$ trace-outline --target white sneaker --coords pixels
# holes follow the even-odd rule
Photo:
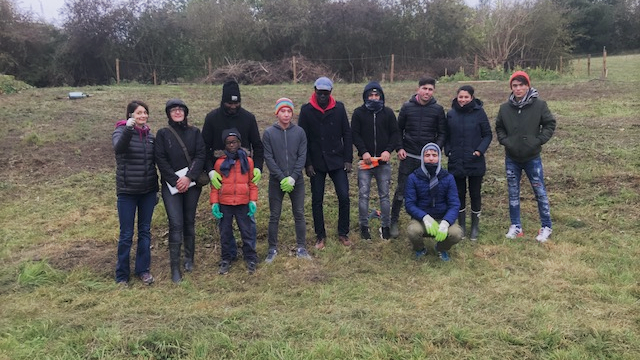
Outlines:
[[[519,238],[524,236],[524,234],[521,228],[522,227],[520,227],[516,225],[510,225],[509,229],[506,235],[505,234],[506,238],[510,239],[514,239]]]
[[[552,229],[548,227],[542,227],[539,231],[537,236],[536,239],[539,242],[543,243],[548,241],[552,233]]]

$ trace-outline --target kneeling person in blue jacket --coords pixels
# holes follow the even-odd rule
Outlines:
[[[412,219],[407,229],[408,235],[418,258],[427,254],[423,237],[428,236],[435,238],[435,251],[443,261],[449,261],[448,252],[452,246],[461,241],[463,236],[462,228],[454,223],[457,218],[460,204],[454,177],[446,170],[441,168],[441,151],[436,143],[428,143],[422,148],[421,155],[422,161],[421,166],[409,175],[405,191],[405,207]]]

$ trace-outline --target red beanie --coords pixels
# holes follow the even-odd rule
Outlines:
[[[526,81],[526,85],[529,86],[530,86],[530,79],[527,73],[523,71],[519,70],[521,71],[517,71],[512,74],[509,81],[509,85],[511,88],[511,84],[515,77],[520,76],[524,77]]]

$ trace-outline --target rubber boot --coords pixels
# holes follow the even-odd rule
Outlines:
[[[461,227],[462,231],[462,239],[465,239],[466,235],[466,209],[461,209],[463,210],[459,210],[458,221],[458,225]]]
[[[184,237],[184,270],[187,272],[192,272],[194,264],[195,242],[195,237]]]
[[[477,241],[479,233],[479,220],[481,212],[482,211],[472,211],[471,218],[472,226],[471,230],[470,239],[472,241]]]
[[[171,278],[174,283],[180,283],[182,279],[182,275],[180,271],[180,250],[181,243],[170,243],[169,246],[170,263],[171,269]]]

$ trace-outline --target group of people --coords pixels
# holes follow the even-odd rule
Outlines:
[[[265,130],[261,139],[255,116],[241,106],[239,83],[230,80],[224,84],[220,106],[207,114],[202,131],[188,123],[189,108],[181,99],[170,99],[165,107],[169,123],[154,136],[147,125],[149,109],[142,101],[132,101],[127,107],[127,119],[117,122],[112,138],[117,164],[116,178],[120,232],[115,278],[117,283],[127,285],[130,279],[130,252],[133,240],[135,216],[138,212],[138,242],[134,274],[146,285],[153,283],[154,279],[150,272],[150,225],[159,187],[156,166],[160,173],[160,188],[169,224],[169,253],[172,282],[180,283],[183,271],[190,272],[194,269],[196,208],[203,186],[210,186],[211,211],[220,229],[221,255],[219,274],[227,274],[239,255],[232,226],[235,218],[242,242],[242,254],[249,274],[256,272],[257,264],[255,215],[258,199],[258,188],[264,163],[269,170],[268,189],[269,211],[267,265],[278,256],[278,231],[285,194],[290,197],[295,228],[297,258],[310,260],[306,239],[304,174],[309,177],[316,250],[326,247],[327,235],[324,218],[325,181],[328,174],[333,183],[338,203],[337,235],[340,243],[349,248],[350,206],[348,174],[352,171],[354,146],[358,156],[358,220],[361,240],[371,241],[369,204],[372,178],[376,179],[381,227],[376,231],[383,240],[399,237],[399,217],[403,204],[411,220],[405,230],[418,259],[432,250],[444,261],[448,261],[451,247],[466,237],[466,195],[468,190],[471,206],[471,241],[478,240],[481,209],[481,185],[486,169],[485,154],[492,140],[491,128],[481,100],[475,98],[473,86],[465,85],[459,88],[448,112],[435,100],[436,79],[421,78],[416,92],[402,107],[397,118],[393,110],[385,104],[385,94],[379,83],[370,81],[363,90],[363,104],[354,110],[350,121],[343,103],[334,99],[332,81],[326,77],[317,78],[309,101],[301,107],[297,124],[293,122],[295,109],[293,101],[284,97],[277,100],[274,109],[276,122]],[[512,93],[498,111],[495,130],[499,141],[505,148],[505,165],[509,197],[510,226],[505,237],[512,239],[524,236],[520,216],[520,179],[524,169],[536,196],[541,224],[536,240],[544,243],[551,236],[552,226],[540,154],[542,145],[550,139],[555,129],[555,119],[524,71],[515,71],[508,82]],[[397,185],[391,202],[391,155],[395,150],[399,163]],[[448,157],[447,170],[441,166],[443,153]],[[425,247],[425,237],[435,242]]]

